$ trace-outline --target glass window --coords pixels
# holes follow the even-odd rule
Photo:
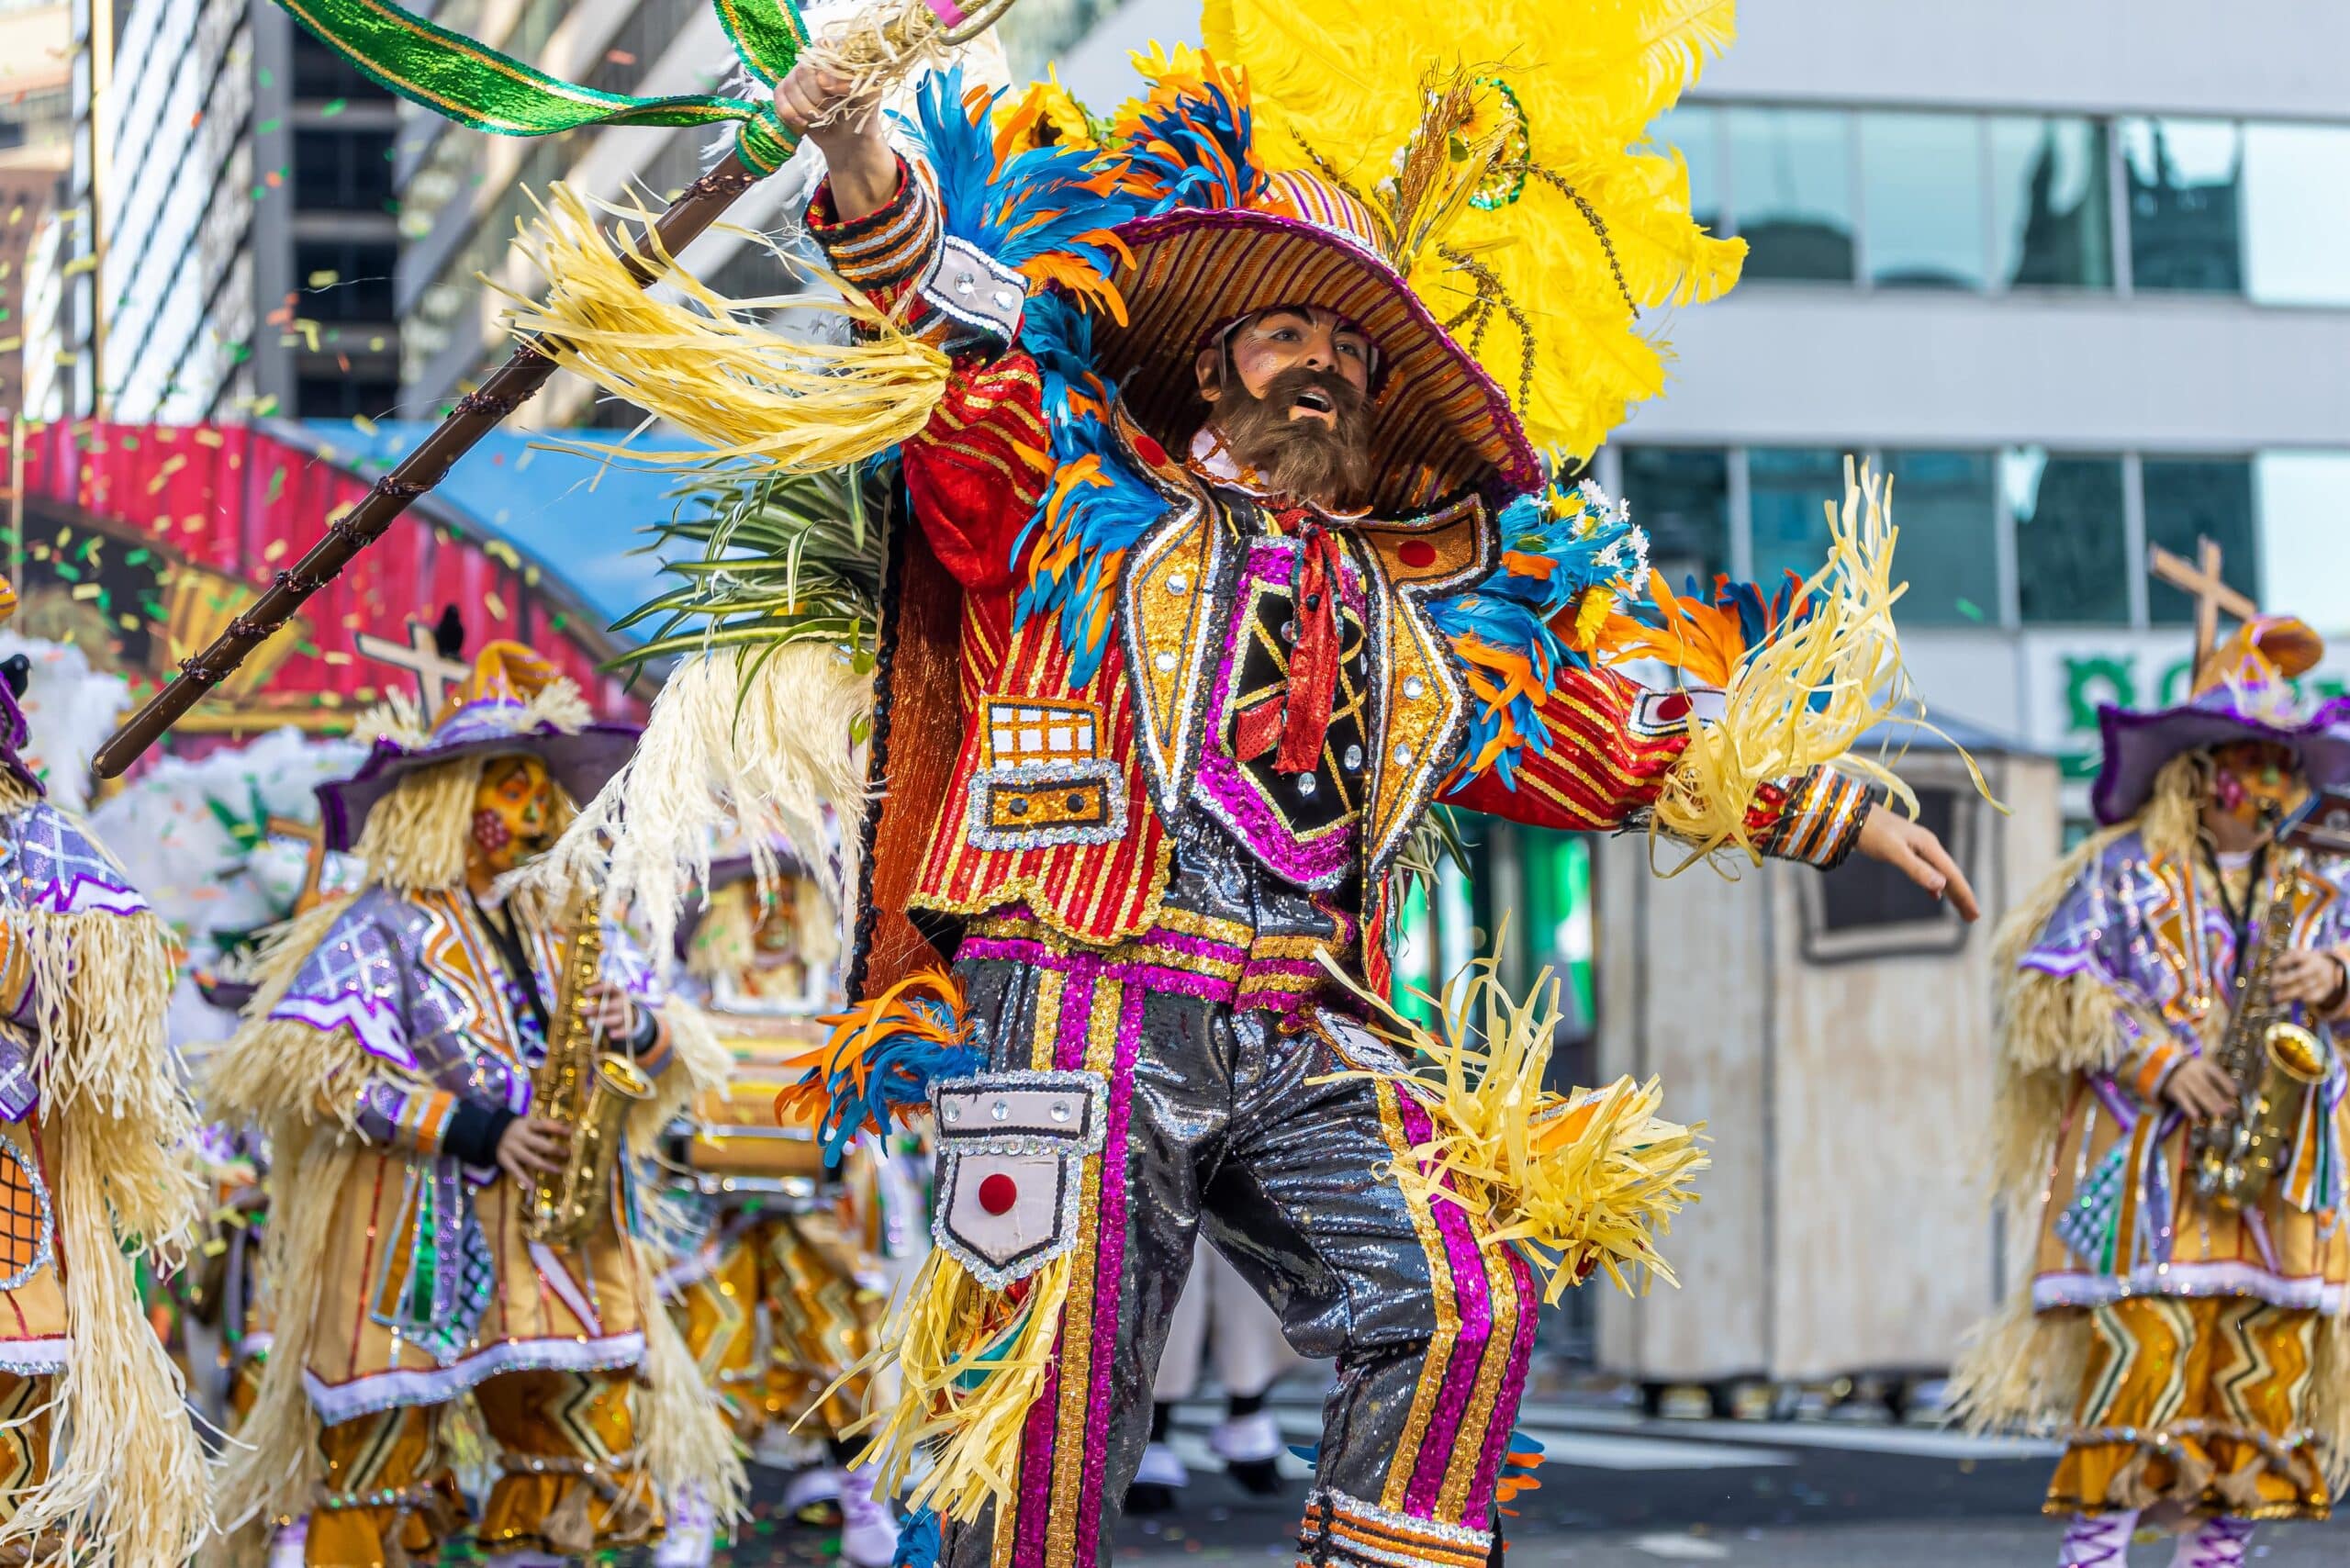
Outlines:
[[[2074,118],[1995,117],[1989,122],[1996,275],[2010,286],[2068,286],[2109,289],[2114,282],[2107,136],[2103,123]]]
[[[1767,593],[1775,593],[1788,571],[1806,578],[1825,562],[1829,533],[1825,508],[1842,499],[1844,453],[1831,449],[1754,448],[1748,453],[1748,464],[1753,581]]]
[[[2124,518],[2122,467],[2119,457],[2051,455],[2042,449],[2026,447],[2002,454],[2000,482],[2003,504],[2013,522],[2020,618],[2026,623],[2128,623],[2131,563]]]
[[[294,131],[295,191],[299,207],[309,210],[382,211],[392,197],[391,132],[387,129],[341,130],[305,128]]]
[[[2140,289],[2237,293],[2243,289],[2240,214],[2244,149],[2238,127],[2229,122],[2173,119],[2122,120],[2120,134],[2128,185],[2132,286]]]
[[[354,241],[302,240],[296,246],[296,271],[299,288],[296,314],[323,322],[388,322],[394,319],[393,273],[397,253],[393,244]]]
[[[1860,116],[1862,194],[1866,260],[1871,281],[1882,286],[1980,289],[1986,279],[1983,133],[1980,117],[1956,114],[1870,113]]]
[[[2266,303],[2337,306],[2350,303],[2350,269],[2343,259],[2350,254],[2350,129],[2339,127],[2251,125],[2244,131],[2244,224],[2247,292],[2252,298]]]
[[[1676,592],[1693,578],[1703,587],[1729,567],[1729,455],[1719,449],[1635,446],[1621,450],[1619,487],[1634,520],[1649,535],[1651,566]]]
[[[1744,274],[1748,278],[1851,280],[1855,276],[1850,118],[1841,111],[1739,106],[1729,111],[1731,207],[1739,232],[1751,246]]]
[[[1908,585],[1894,613],[1904,625],[1998,624],[2000,616],[1995,531],[1997,526],[1997,482],[1993,454],[1987,452],[1916,451],[1886,453],[1886,469],[1893,483],[1893,517],[1900,531],[1894,562],[1897,577]]]
[[[1651,126],[1649,143],[1657,150],[1678,151],[1688,169],[1690,212],[1698,224],[1718,233],[1722,226],[1719,111],[1705,106],[1681,106],[1658,118]]]
[[[2260,604],[2281,613],[2303,613],[2329,636],[2350,628],[2350,551],[2342,547],[2344,519],[2350,519],[2350,452],[2273,452],[2260,454],[2255,463],[2259,524]]]
[[[2242,458],[2190,459],[2149,457],[2142,461],[2147,543],[2193,560],[2201,538],[2210,538],[2222,549],[2222,580],[2250,596],[2260,583],[2254,517],[2252,464]],[[2194,620],[2195,601],[2182,590],[2154,580],[2148,588],[2148,617],[2153,623],[2189,623]]]

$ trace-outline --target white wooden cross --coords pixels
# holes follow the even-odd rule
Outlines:
[[[354,650],[367,658],[411,672],[418,681],[421,720],[429,724],[439,712],[450,687],[464,682],[473,673],[469,665],[444,657],[440,652],[432,630],[410,620],[408,623],[409,640],[406,645],[364,632],[353,638]]]
[[[2198,561],[2193,564],[2158,545],[2150,547],[2148,570],[2154,578],[2175,587],[2196,599],[2196,648],[2193,670],[2199,682],[2216,645],[2219,616],[2223,611],[2242,621],[2251,621],[2260,613],[2254,600],[2226,584],[2221,577],[2222,553],[2219,544],[2207,536],[2199,536]]]

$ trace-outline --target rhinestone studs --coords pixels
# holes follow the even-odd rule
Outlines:
[[[1364,762],[1364,753],[1359,745],[1350,744],[1347,747],[1343,756],[1344,767],[1350,771],[1360,771]]]
[[[1154,657],[1155,667],[1161,673],[1170,673],[1176,669],[1178,662],[1176,655],[1171,652],[1162,651]]]
[[[1406,700],[1418,700],[1425,693],[1426,689],[1424,681],[1417,676],[1407,677],[1402,686],[1402,692]]]
[[[1179,571],[1169,575],[1165,585],[1168,591],[1173,596],[1181,597],[1188,593],[1190,587],[1190,581],[1187,575]]]
[[[1400,766],[1408,766],[1413,760],[1415,754],[1413,748],[1407,744],[1400,743],[1394,747],[1393,755],[1394,762]]]

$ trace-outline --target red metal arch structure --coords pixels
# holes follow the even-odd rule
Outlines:
[[[139,426],[78,421],[27,430],[21,469],[10,452],[7,474],[21,476],[21,539],[10,540],[9,565],[33,635],[69,635],[128,676],[140,702],[257,598],[276,572],[292,564],[323,524],[356,506],[375,479],[300,442],[298,426]],[[599,615],[554,573],[455,507],[429,495],[416,501],[378,543],[308,602],[302,614],[173,729],[174,750],[195,750],[291,723],[321,734],[346,731],[359,711],[392,690],[417,691],[415,673],[362,652],[363,636],[404,647],[450,603],[460,607],[469,647],[498,637],[528,643],[578,682],[601,716],[641,720],[644,705],[599,667],[623,650]]]

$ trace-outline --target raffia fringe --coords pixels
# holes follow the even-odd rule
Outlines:
[[[642,1371],[645,1382],[637,1402],[639,1448],[647,1473],[662,1497],[676,1497],[699,1489],[722,1525],[744,1518],[747,1485],[746,1471],[717,1394],[703,1379],[697,1361],[652,1284],[660,1272],[658,1260],[642,1252],[636,1276],[642,1289],[638,1305],[647,1346]]]
[[[267,1125],[276,1162],[268,1180],[271,1221],[264,1231],[263,1269],[272,1289],[275,1339],[263,1367],[255,1406],[220,1457],[213,1475],[213,1506],[224,1530],[238,1531],[307,1511],[324,1477],[316,1439],[319,1426],[303,1384],[323,1281],[319,1260],[326,1256],[344,1182],[362,1147],[355,1135],[288,1115]]]
[[[512,331],[599,386],[708,442],[711,450],[653,452],[585,442],[587,449],[657,465],[752,458],[787,472],[813,473],[867,458],[919,432],[942,398],[950,369],[944,353],[901,332],[890,319],[859,299],[785,294],[739,302],[719,296],[663,251],[656,255],[661,287],[646,289],[598,213],[650,236],[656,215],[641,203],[610,204],[555,184],[534,222],[520,229],[517,248],[549,283],[543,302],[485,279],[514,303],[507,314]],[[755,320],[754,313],[785,311],[846,319],[863,330],[858,341],[842,344],[780,333]],[[718,225],[775,256],[780,273],[813,270],[755,230]]]
[[[1996,1022],[2000,1047],[1997,1094],[1986,1154],[1996,1190],[2021,1212],[2034,1205],[2046,1182],[2076,1073],[2107,1068],[2120,1045],[2115,1015],[2131,1005],[2088,971],[2059,977],[2022,964],[2071,890],[2115,841],[2134,831],[2154,857],[2170,860],[2192,851],[2201,787],[2194,756],[2182,755],[2158,773],[2149,805],[2137,817],[2091,835],[2073,849],[2000,924],[1993,942],[1993,973],[1997,977]],[[2161,1020],[2141,1016],[2141,1026],[2156,1036],[2168,1032]]]
[[[175,975],[174,945],[168,930],[151,911],[126,916],[95,911],[73,915],[13,913],[9,935],[28,953],[35,999],[34,1058],[46,1117],[77,1114],[89,1128],[103,1128],[111,1161],[97,1168],[91,1193],[113,1210],[117,1225],[166,1267],[177,1266],[200,1214],[199,1182],[193,1161],[195,1111],[168,1063],[164,1022]]]
[[[1389,1078],[1429,1112],[1434,1136],[1393,1172],[1407,1193],[1463,1209],[1483,1246],[1516,1245],[1544,1278],[1547,1303],[1597,1270],[1628,1294],[1641,1294],[1651,1278],[1676,1282],[1655,1243],[1679,1211],[1697,1199],[1693,1180],[1711,1164],[1699,1144],[1703,1125],[1685,1126],[1659,1118],[1662,1085],[1623,1078],[1606,1088],[1563,1096],[1542,1089],[1560,1018],[1557,985],[1546,972],[1523,1002],[1511,996],[1489,958],[1435,1002],[1444,1016],[1441,1029],[1431,1031],[1356,988],[1393,1032],[1398,1048],[1420,1065],[1402,1076],[1365,1071],[1359,1076]]]
[[[152,1167],[153,1129],[102,1114],[86,1097],[46,1120],[56,1160],[53,1203],[73,1357],[58,1382],[56,1398],[62,1418],[54,1434],[49,1478],[20,1500],[0,1534],[0,1547],[41,1541],[36,1560],[129,1565],[185,1562],[209,1529],[204,1456],[185,1408],[185,1386],[146,1316],[131,1259],[120,1248],[103,1192],[118,1181],[122,1167]],[[195,1193],[189,1185],[185,1195],[192,1215]]]
[[[673,992],[659,1010],[667,1027],[674,1061],[657,1081],[655,1094],[631,1110],[624,1134],[638,1149],[652,1148],[673,1119],[697,1093],[722,1088],[733,1076],[733,1059],[730,1049],[718,1038],[706,1013]]]
[[[270,1019],[301,966],[343,913],[348,901],[329,901],[280,926],[265,937],[253,969],[256,989],[238,1034],[214,1055],[204,1082],[205,1103],[221,1119],[259,1125],[267,1132],[274,1159],[267,1182],[271,1219],[263,1233],[262,1272],[271,1282],[275,1338],[262,1371],[255,1406],[215,1466],[213,1508],[230,1539],[218,1555],[234,1562],[256,1557],[270,1521],[306,1511],[323,1476],[315,1441],[319,1425],[303,1383],[321,1285],[318,1260],[326,1255],[344,1181],[362,1146],[348,1122],[356,1117],[356,1093],[330,1093],[334,1085],[356,1085],[371,1071],[391,1070],[368,1056],[348,1028],[323,1033],[304,1024]],[[345,1121],[325,1121],[331,1105]]]
[[[918,1457],[927,1456],[931,1468],[907,1495],[909,1505],[956,1521],[973,1521],[990,1502],[1009,1506],[1014,1499],[1020,1448],[1028,1415],[1057,1360],[1058,1336],[1075,1265],[1065,1252],[1007,1293],[989,1289],[942,1249],[934,1251],[877,1339],[875,1349],[835,1383],[830,1394],[863,1375],[878,1382],[892,1370],[900,1382],[896,1404],[867,1414],[846,1435],[878,1429],[856,1465],[877,1464],[883,1495],[903,1493]]]
[[[836,21],[817,30],[800,52],[800,63],[812,63],[850,84],[839,99],[845,106],[862,106],[892,84],[907,82],[926,66],[943,66],[957,53],[944,39],[945,28],[934,9],[923,0],[899,0],[893,5],[857,6]]]
[[[2033,1312],[2027,1284],[2013,1292],[2000,1312],[1969,1334],[1949,1380],[1949,1418],[1971,1432],[2009,1429],[2062,1433],[2075,1418],[2091,1354],[2093,1332],[2088,1311],[2070,1308]],[[2318,1323],[2306,1420],[2318,1439],[2320,1460],[2331,1486],[2337,1492],[2350,1484],[2350,1323],[2330,1316]]]
[[[717,651],[683,662],[662,689],[632,760],[580,813],[554,851],[522,873],[530,880],[603,874],[608,910],[628,909],[657,958],[671,954],[680,909],[688,889],[707,884],[712,846],[723,833],[737,830],[751,850],[762,888],[782,874],[771,841],[784,837],[826,886],[835,909],[847,910],[846,889],[855,883],[853,825],[840,833],[839,860],[832,858],[827,808],[852,825],[863,810],[867,787],[860,737],[872,708],[871,678],[831,644],[809,642],[757,652]]]
[[[1830,538],[1827,561],[1802,588],[1818,608],[1801,625],[1783,629],[1750,651],[1729,682],[1721,719],[1692,725],[1683,756],[1668,776],[1652,812],[1652,829],[1692,846],[1692,854],[1667,873],[1675,874],[1727,847],[1759,860],[1745,817],[1761,786],[1832,762],[1885,787],[1915,811],[1915,797],[1885,766],[1852,752],[1863,733],[1893,717],[1909,695],[1891,610],[1904,588],[1891,580],[1893,544],[1889,480],[1847,460],[1844,503],[1828,508]]]

